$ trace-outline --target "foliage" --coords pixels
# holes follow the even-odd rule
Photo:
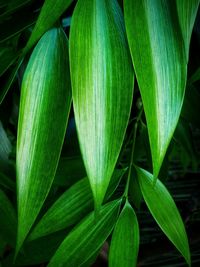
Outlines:
[[[184,222],[174,201],[166,186],[170,166],[175,159],[179,161],[183,172],[190,168],[195,172],[199,167],[199,156],[193,141],[193,132],[200,127],[198,115],[200,95],[198,88],[200,77],[199,65],[200,59],[194,67],[190,44],[199,5],[199,0],[184,1],[146,0],[138,1],[126,0],[122,1],[112,0],[47,0],[43,1],[25,0],[0,1],[0,46],[0,73],[1,77],[0,100],[0,240],[0,266],[25,266],[44,264],[48,266],[91,266],[95,261],[103,245],[109,244],[108,262],[110,267],[125,266],[137,266],[140,237],[140,215],[144,201],[160,228],[182,255],[186,263],[191,267],[191,258],[189,244]]]

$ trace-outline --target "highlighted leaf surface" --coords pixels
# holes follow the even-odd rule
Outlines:
[[[121,148],[129,117],[132,100],[134,79],[131,61],[125,35],[122,14],[119,6],[116,0],[80,0],[77,5],[73,14],[70,36],[70,61],[72,84],[72,91],[75,116],[79,140],[84,162],[93,193],[95,205],[98,209],[102,202],[112,174]]]
[[[187,60],[185,49],[189,47],[189,42],[195,15],[195,10],[190,10],[194,5],[185,3],[198,1],[177,1],[179,17],[174,11],[175,5],[171,6],[170,1],[158,0],[150,2],[146,0],[139,1],[125,0],[124,5],[125,21],[129,44],[137,80],[141,94],[148,127],[153,163],[154,176],[157,177],[165,154],[174,132],[179,118],[184,97],[186,80]],[[185,15],[185,10],[181,5],[187,6],[189,9]]]
[[[18,218],[19,222],[18,227],[18,240],[17,249],[19,249],[37,216],[48,193],[54,178],[64,138],[71,102],[71,93],[69,72],[68,51],[68,43],[64,32],[60,29],[54,28],[46,33],[41,39],[35,48],[32,54],[23,79],[20,103],[20,110],[18,127],[17,150],[17,167]]]
[[[148,172],[140,168],[136,167],[137,174],[143,196],[146,203],[152,215],[160,227],[166,235],[175,246],[181,253],[190,266],[190,253],[187,236],[184,225],[178,210],[174,201],[170,194],[164,185],[158,179],[155,185],[153,185],[153,176]]]

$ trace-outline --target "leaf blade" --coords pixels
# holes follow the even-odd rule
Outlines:
[[[137,175],[143,196],[146,203],[152,215],[162,230],[183,256],[188,264],[191,265],[190,253],[188,241],[187,236],[183,222],[175,203],[170,194],[163,184],[158,179],[154,187],[153,184],[153,176],[148,172],[136,166]]]
[[[84,1],[80,0],[77,4],[72,18],[70,36],[70,64],[72,83],[72,90],[74,109],[79,141],[84,162],[94,197],[95,206],[98,210],[102,202],[117,160],[122,144],[129,117],[132,100],[133,90],[133,72],[125,36],[121,11],[116,1],[94,0],[90,1],[88,0]],[[87,30],[83,30],[83,25]]]
[[[18,210],[18,236],[17,251],[20,248],[26,236],[38,214],[52,184],[59,158],[66,128],[71,102],[71,96],[69,72],[67,39],[62,30],[54,28],[45,34],[36,47],[31,57],[24,76],[22,86],[22,93],[20,101],[20,112],[18,126],[17,151],[17,160],[16,164],[17,176]]]
[[[109,254],[109,266],[112,267],[131,267],[136,266],[139,246],[139,228],[136,215],[130,204],[127,201],[119,217],[113,232]],[[126,246],[122,246],[121,244],[125,244],[126,242]]]
[[[150,4],[148,1],[144,0],[142,2],[138,1],[124,0],[125,22],[132,59],[143,102],[147,123],[150,142],[153,165],[153,169],[155,180],[158,175],[159,171],[179,118],[183,101],[186,81],[186,76],[187,62],[185,54],[185,50],[181,32],[177,28],[177,17],[175,21],[172,12],[169,2],[157,0]]]

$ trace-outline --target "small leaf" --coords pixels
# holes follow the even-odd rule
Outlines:
[[[33,47],[43,34],[53,26],[64,12],[69,6],[72,2],[74,0],[45,0],[40,13],[38,19],[26,46],[24,50],[24,54],[25,53]]]
[[[10,245],[15,246],[16,239],[17,221],[16,213],[10,201],[4,192],[0,189],[0,234],[6,242]]]
[[[186,81],[187,60],[186,59],[184,43],[182,39],[182,34],[177,26],[178,22],[178,18],[174,19],[173,13],[173,9],[170,5],[170,1],[158,0],[152,1],[151,3],[147,0],[140,1],[124,0],[124,7],[125,21],[129,45],[131,51],[132,59],[143,102],[150,142],[153,165],[153,173],[156,180],[169,144],[171,140],[179,118],[183,101]]]
[[[111,177],[120,152],[129,118],[132,101],[134,76],[124,30],[123,19],[121,10],[116,0],[112,1],[102,0],[79,0],[74,11],[71,24],[70,37],[70,66],[72,82],[72,90],[74,110],[79,141],[87,174],[93,192],[95,207],[98,209],[102,203]]]
[[[18,211],[18,228],[17,251],[18,251],[35,220],[40,210],[49,191],[54,178],[64,138],[71,102],[71,93],[69,72],[68,51],[68,42],[63,30],[54,27],[43,36],[35,48],[32,54],[25,72],[22,84],[22,89],[20,101],[20,107],[18,127],[17,148],[17,160],[16,165],[17,177]]]
[[[153,185],[153,176],[148,172],[140,168],[136,167],[138,178],[141,188],[142,193],[145,201],[152,215],[162,230],[183,256],[188,264],[191,266],[190,253],[187,236],[184,225],[178,210],[174,201],[170,194],[163,184],[158,179],[155,185]]]
[[[133,267],[137,265],[137,260],[139,245],[139,228],[137,218],[135,213],[133,209],[129,203],[127,201],[119,217],[113,232],[109,254],[109,267]]]
[[[98,220],[95,220],[94,212],[93,212],[83,220],[75,227],[63,241],[48,265],[48,267],[53,267],[62,266],[64,267],[79,266],[83,263],[93,255],[95,251],[98,251],[105,241],[110,234],[114,226],[119,210],[119,206],[121,201],[117,200],[109,203],[101,207],[99,215]]]

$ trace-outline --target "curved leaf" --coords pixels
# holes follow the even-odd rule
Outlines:
[[[153,170],[155,178],[158,176],[160,168],[168,146],[172,137],[179,118],[183,101],[186,81],[186,76],[187,64],[184,45],[181,32],[178,26],[178,19],[174,20],[173,11],[170,5],[170,1],[158,0],[152,1],[151,3],[147,0],[137,1],[125,0],[124,5],[125,21],[129,44],[137,80],[141,94],[148,128],[153,164]]]
[[[72,82],[72,88],[73,102],[78,135],[83,158],[87,173],[93,193],[96,208],[98,209],[102,202],[112,174],[121,148],[129,117],[132,100],[134,79],[130,56],[124,32],[123,20],[120,8],[116,0],[112,1],[102,0],[80,0],[77,4],[72,17],[70,36],[70,66]]]
[[[37,216],[48,193],[54,178],[64,138],[71,102],[71,94],[68,59],[68,43],[64,32],[60,29],[54,28],[46,33],[41,39],[32,54],[23,78],[20,105],[20,110],[18,126],[17,151],[17,159],[16,166],[17,176],[18,210],[18,238],[17,249],[18,251]]]
[[[127,201],[119,217],[113,232],[109,254],[109,267],[132,267],[136,266],[137,262],[138,251],[139,245],[139,227],[136,215],[133,209]],[[127,245],[122,245],[122,244],[126,244]]]
[[[137,174],[143,196],[146,203],[152,215],[162,230],[170,240],[181,253],[185,259],[188,264],[191,266],[190,253],[187,236],[184,225],[178,210],[174,201],[170,194],[163,184],[158,179],[157,184],[153,185],[153,176],[148,172],[140,168],[136,167]]]
[[[69,6],[72,2],[74,0],[45,0],[35,26],[32,33],[24,50],[24,54],[25,53],[30,49],[31,49],[44,33],[52,27],[57,21],[64,12]]]
[[[64,267],[79,266],[83,263],[93,255],[95,251],[98,251],[105,241],[110,234],[114,226],[119,210],[119,206],[121,201],[117,200],[109,203],[102,207],[99,215],[98,220],[95,221],[94,212],[93,212],[82,221],[79,225],[75,227],[63,241],[48,265],[48,267],[53,267],[62,266]]]

